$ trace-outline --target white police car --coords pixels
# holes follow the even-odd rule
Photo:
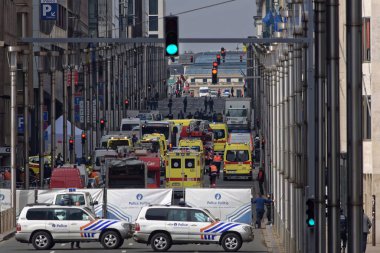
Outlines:
[[[254,238],[252,226],[245,224],[233,222],[220,221],[211,215],[206,209],[197,208],[182,206],[150,206],[142,208],[135,223],[135,231],[133,237],[136,242],[151,244],[153,251],[168,251],[173,244],[188,244],[192,243],[201,244],[221,244],[225,251],[235,251],[239,250],[243,242],[251,242]]]
[[[54,246],[56,242],[71,242],[75,241],[82,242],[90,242],[99,241],[105,249],[115,249],[121,247],[125,239],[132,237],[133,231],[132,224],[122,221],[106,219],[97,219],[91,211],[87,207],[73,206],[61,206],[46,204],[31,204],[23,208],[18,219],[15,237],[17,241],[24,243],[32,243],[35,249],[40,250],[45,250],[50,249]]]

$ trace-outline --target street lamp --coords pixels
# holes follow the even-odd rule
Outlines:
[[[67,132],[68,108],[68,92],[67,88],[69,83],[71,83],[70,60],[70,52],[69,50],[65,50],[62,58],[63,76],[63,156],[64,164],[67,160],[67,145],[68,143]]]
[[[75,139],[75,102],[74,98],[75,94],[75,85],[77,85],[78,79],[78,65],[77,65],[79,61],[79,52],[72,50],[70,56],[70,62],[72,67],[71,86],[71,133],[71,137],[74,141]],[[76,154],[75,145],[73,145],[73,147],[70,151],[70,163],[73,164],[75,163]]]
[[[10,68],[11,86],[11,194],[12,198],[13,226],[17,225],[16,224],[16,149],[17,127],[17,121],[16,117],[17,109],[16,99],[17,93],[16,87],[17,79],[17,56],[19,51],[20,53],[20,48],[16,46],[9,46],[7,55],[9,68]]]
[[[84,131],[87,136],[88,126],[87,115],[91,116],[87,110],[87,103],[88,97],[87,99],[88,89],[88,82],[87,78],[88,70],[88,55],[89,49],[83,49],[83,51],[81,55],[81,65],[83,69],[84,82],[83,97],[83,101],[84,109],[83,107],[84,115]],[[87,156],[87,144],[86,142],[82,144],[82,158],[86,158]],[[91,103],[90,106],[91,108]]]
[[[53,169],[55,166],[55,162],[56,140],[56,133],[55,135],[56,129],[55,121],[56,115],[56,102],[55,104],[56,96],[56,92],[55,94],[56,86],[56,79],[55,72],[57,68],[59,55],[59,52],[55,51],[51,51],[49,54],[50,65],[51,81],[51,113],[50,117],[51,125],[51,168]]]
[[[112,48],[113,47],[109,46],[107,47],[106,48],[107,66],[107,107],[107,119],[106,117],[107,123],[107,131],[109,132],[111,129],[111,70]]]
[[[38,73],[39,85],[39,163],[40,183],[40,187],[43,188],[44,186],[44,131],[44,116],[43,118],[44,110],[44,94],[43,79],[43,75],[42,75],[45,71],[45,67],[46,63],[45,62],[47,54],[47,52],[39,51],[34,53]]]
[[[24,183],[25,189],[29,189],[29,96],[28,71],[29,57],[30,51],[28,50],[23,50],[22,53],[22,64],[23,68],[22,68],[24,75],[24,165],[25,185]]]

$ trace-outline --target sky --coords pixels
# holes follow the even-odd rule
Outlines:
[[[179,15],[179,38],[245,38],[256,34],[253,17],[256,13],[256,0],[236,0],[236,1],[192,12]],[[218,3],[224,2],[227,0],[166,0],[166,15],[175,14],[193,9]],[[185,51],[201,52],[208,51],[219,51],[222,46],[228,51],[236,50],[237,44],[179,44],[181,54]],[[240,51],[242,46],[238,45]]]

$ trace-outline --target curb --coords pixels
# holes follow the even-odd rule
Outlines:
[[[0,235],[0,242],[7,240],[11,238],[15,235],[16,231],[16,229],[12,229],[10,230],[5,232],[1,234]]]

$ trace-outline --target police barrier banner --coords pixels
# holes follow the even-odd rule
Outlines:
[[[230,221],[251,224],[252,222],[251,195],[251,189],[220,189],[214,188],[202,189],[188,188],[185,193],[186,203],[191,206],[196,207],[200,207],[208,210],[215,216],[225,221]]]
[[[34,203],[35,194],[34,190],[17,190],[16,193],[16,216],[17,214],[18,216],[21,211],[27,204]],[[0,189],[0,211],[4,211],[11,208],[11,190],[9,189]]]
[[[131,222],[135,221],[142,207],[147,206],[151,204],[155,204],[162,205],[171,204],[172,196],[172,189],[107,189],[107,218],[123,220]]]
[[[90,193],[92,198],[94,202],[97,200],[98,204],[94,206],[95,212],[97,217],[102,217],[103,194],[103,189],[78,189],[75,191],[82,192],[86,192]],[[54,198],[55,194],[60,193],[68,192],[70,190],[64,189],[53,189],[51,190],[38,190],[37,202],[40,203],[53,203]]]

